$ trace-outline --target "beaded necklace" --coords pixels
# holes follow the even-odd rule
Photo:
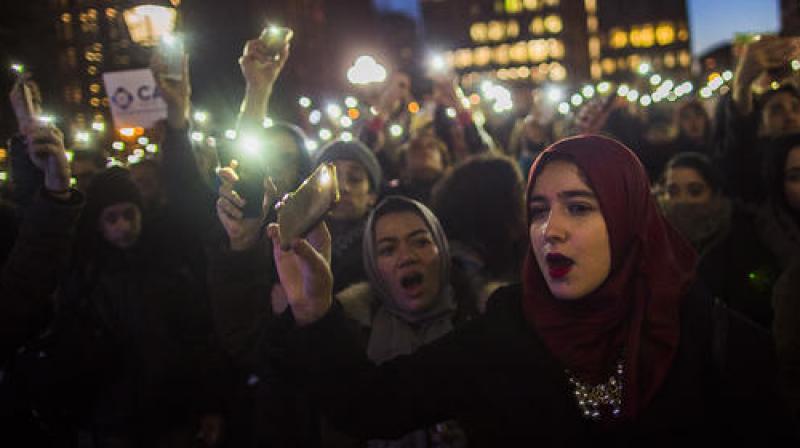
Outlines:
[[[602,420],[605,414],[611,414],[607,417],[616,418],[621,414],[623,391],[624,363],[624,359],[620,358],[616,365],[615,370],[606,382],[596,385],[589,385],[582,382],[574,376],[570,370],[564,369],[571,385],[574,389],[574,396],[584,418],[594,421],[598,421]]]

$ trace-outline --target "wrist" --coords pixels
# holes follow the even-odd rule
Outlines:
[[[232,251],[239,252],[243,252],[248,250],[254,247],[257,240],[256,236],[250,235],[235,237],[230,238],[230,247]]]

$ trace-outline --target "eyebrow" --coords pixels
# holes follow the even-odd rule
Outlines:
[[[415,230],[408,234],[403,238],[408,239],[424,234],[428,234],[429,232],[428,230],[420,228]],[[384,237],[380,239],[376,242],[376,245],[379,245],[383,243],[393,243],[399,240],[399,238],[392,236],[387,236],[389,237]]]
[[[596,200],[595,194],[590,191],[586,190],[565,190],[557,194],[558,198],[564,200],[564,199],[581,198]],[[540,201],[545,201],[547,200],[544,196],[540,195],[535,195],[530,198],[529,202]]]

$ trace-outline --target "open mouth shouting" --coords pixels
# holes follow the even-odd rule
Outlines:
[[[574,266],[574,260],[559,253],[550,253],[546,255],[545,260],[547,264],[549,276],[556,281],[567,276]]]
[[[414,271],[403,274],[400,278],[400,285],[404,292],[410,297],[419,297],[424,291],[424,274],[418,271]]]

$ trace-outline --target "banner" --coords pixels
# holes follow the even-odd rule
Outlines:
[[[158,121],[167,118],[167,107],[156,86],[154,78],[150,69],[130,70],[104,73],[103,77],[106,91],[108,95],[113,121],[116,128],[134,127],[151,128]]]

